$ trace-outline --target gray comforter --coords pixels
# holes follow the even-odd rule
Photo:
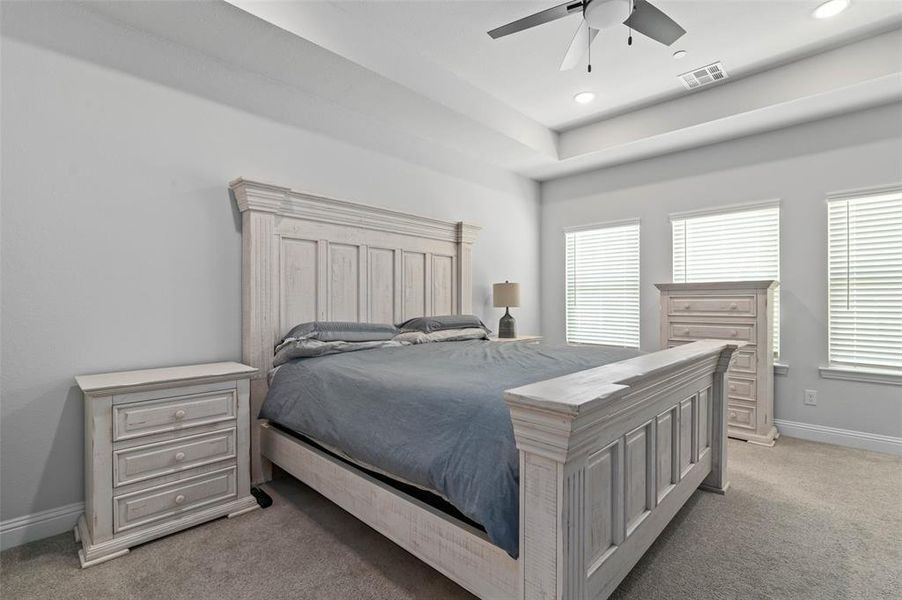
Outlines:
[[[518,458],[508,409],[503,400],[503,390],[636,356],[636,350],[599,347],[557,347],[520,343],[496,343],[480,340],[382,348],[291,361],[277,369],[260,416],[317,441],[364,465],[439,494],[472,520],[483,526],[492,542],[516,558],[518,551]]]

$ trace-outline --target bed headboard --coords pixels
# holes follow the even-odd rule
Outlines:
[[[272,367],[273,347],[294,324],[315,320],[335,320],[397,323],[414,316],[445,314],[464,314],[472,312],[472,266],[471,249],[480,228],[461,222],[444,221],[300,192],[283,187],[239,178],[229,183],[242,217],[242,361],[260,370],[251,387],[251,415],[257,415],[266,393],[266,375]],[[252,481],[264,481],[270,476],[259,452],[258,425],[251,426]]]

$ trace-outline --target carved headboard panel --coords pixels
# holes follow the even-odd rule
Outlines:
[[[314,195],[240,178],[230,184],[242,216],[242,361],[259,369],[260,374],[251,387],[251,415],[257,415],[266,393],[266,375],[272,367],[273,346],[295,324],[316,320],[336,320],[397,323],[414,316],[472,312],[472,283],[471,248],[480,228],[460,222],[443,221]],[[259,482],[269,478],[268,468],[260,459],[258,427],[253,426],[251,443],[253,481]]]

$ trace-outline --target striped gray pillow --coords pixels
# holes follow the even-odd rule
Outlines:
[[[361,342],[389,340],[400,332],[393,324],[335,321],[314,321],[300,324],[292,328],[281,341],[279,346],[288,341],[304,339],[314,339],[326,342],[334,341]]]
[[[438,315],[440,316],[417,317],[406,321],[398,326],[403,332],[412,331],[420,331],[426,333],[454,329],[459,329],[480,328],[489,333],[492,331],[475,315]]]

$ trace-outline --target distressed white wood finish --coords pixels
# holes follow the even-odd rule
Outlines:
[[[736,345],[713,341],[702,341],[506,391],[520,455],[521,532],[520,539],[520,589],[524,598],[605,598],[612,592],[697,487],[723,492],[726,488],[726,423],[716,417],[725,413],[723,379]]]
[[[232,465],[212,473],[204,473],[174,482],[152,487],[128,494],[116,496],[114,500],[114,532],[118,533],[171,518],[180,514],[213,504],[219,504],[237,497],[236,467]]]
[[[733,352],[742,344],[711,340],[698,342],[515,389],[505,393],[520,454],[520,556],[515,561],[489,542],[484,534],[264,423],[259,423],[259,443],[252,450],[258,477],[266,478],[266,464],[275,463],[467,589],[484,598],[603,598],[609,595],[697,487],[723,492],[726,488],[726,372]],[[471,247],[478,227],[444,222],[313,196],[266,184],[237,180],[232,185],[244,222],[244,357],[262,372],[254,382],[255,413],[267,389],[262,374],[271,367],[273,344],[296,322],[356,312],[363,321],[399,320],[418,314],[471,312]]]
[[[81,545],[78,557],[83,568],[126,554],[131,547],[220,516],[233,516],[258,507],[250,491],[249,442],[249,379],[257,370],[237,362],[76,377],[85,399],[85,513],[74,532]]]
[[[229,184],[242,216],[243,235],[242,284],[243,313],[242,340],[243,360],[260,371],[251,382],[251,413],[257,415],[267,392],[266,376],[272,367],[273,347],[290,328],[301,322],[316,320],[345,320],[367,322],[400,322],[411,317],[472,312],[472,267],[471,248],[480,228],[466,223],[438,220],[309,194],[259,182],[238,179]],[[253,481],[260,482],[270,479],[270,465],[259,449],[260,421],[251,427],[251,453]]]
[[[483,533],[391,487],[299,440],[265,424],[262,428],[262,448],[267,457],[284,470],[313,488],[367,524],[478,596],[485,598],[511,598],[519,580],[517,562],[489,541]]]
[[[131,402],[113,406],[113,442],[152,434],[179,430],[189,427],[234,419],[237,407],[236,390],[232,388],[223,390],[179,396],[175,398],[164,398],[159,400]]]
[[[114,450],[113,469],[114,487],[186,470],[195,467],[236,457],[236,427],[226,429],[186,436],[175,440],[143,445],[139,447]]]
[[[764,281],[656,284],[661,293],[661,347],[670,347],[698,339],[743,340],[749,344],[739,351],[729,372],[727,387],[729,401],[728,412],[729,436],[772,447],[779,434],[773,419],[774,386],[773,373],[773,296],[779,284],[771,279]]]

